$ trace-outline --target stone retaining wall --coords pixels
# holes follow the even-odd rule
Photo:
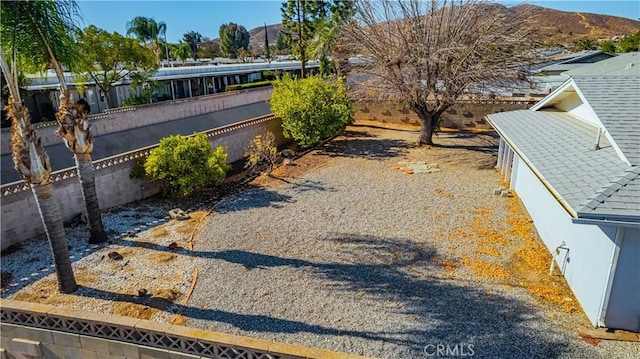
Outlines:
[[[59,359],[66,358],[83,359],[87,358],[136,359],[177,358],[175,359],[205,358],[235,359],[239,358],[272,359],[323,358],[348,359],[366,358],[307,347],[221,333],[126,317],[54,307],[47,305],[9,300],[0,300],[0,353],[3,358],[36,358]]]
[[[97,194],[101,210],[149,197],[159,192],[159,185],[139,179],[132,179],[128,176],[137,159],[148,155],[155,146],[151,146],[116,156],[107,158],[94,162]],[[1,250],[9,246],[44,234],[44,230],[32,191],[21,181],[8,184],[0,187],[0,207],[2,218],[0,238]],[[228,155],[227,161],[231,163],[243,158],[246,146],[253,137],[268,130],[274,133],[279,144],[283,141],[281,120],[272,115],[268,115],[205,132],[212,147],[226,146]],[[60,201],[64,220],[69,221],[83,211],[83,202],[81,194],[81,186],[78,180],[75,167],[52,173],[52,178],[56,195]]]

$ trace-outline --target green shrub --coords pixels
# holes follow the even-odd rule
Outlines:
[[[260,87],[268,86],[271,85],[272,81],[258,81],[260,82],[256,82],[243,84],[228,85],[225,87],[225,91],[234,91],[253,88]]]
[[[339,132],[351,119],[351,103],[347,94],[347,88],[342,79],[328,79],[318,75],[302,79],[294,79],[287,75],[281,79],[273,82],[274,88],[270,101],[271,111],[283,121],[282,127],[285,137],[292,138],[302,147],[309,147]]]
[[[198,189],[210,184],[217,185],[222,183],[230,166],[226,164],[227,155],[224,147],[217,147],[214,151],[209,144],[207,138],[204,134],[200,133],[188,138],[180,135],[170,136],[161,140],[159,146],[153,150],[146,161],[144,166],[147,177],[153,180],[164,180],[163,193],[169,195],[188,196]]]
[[[151,103],[152,94],[152,90],[148,89],[144,89],[139,93],[133,91],[129,91],[129,96],[122,101],[122,107],[127,107],[131,106],[142,105]]]
[[[134,165],[133,165],[131,170],[129,176],[132,179],[141,179],[145,178],[146,174],[145,168],[144,166],[148,156],[144,156],[146,157],[141,157],[135,160]]]

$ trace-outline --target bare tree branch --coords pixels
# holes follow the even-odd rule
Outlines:
[[[525,77],[527,64],[528,34],[522,25],[524,19],[500,5],[471,0],[357,0],[355,21],[345,29],[346,36],[362,60],[353,66],[352,73],[359,73],[358,80],[353,83],[353,94],[356,99],[382,102],[393,101],[406,106],[415,112],[420,119],[422,127],[420,144],[432,144],[432,133],[439,126],[440,115],[461,97],[473,93],[487,93],[517,84]]]

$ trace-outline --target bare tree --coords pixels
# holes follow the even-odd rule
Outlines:
[[[469,93],[490,92],[522,80],[525,74],[527,32],[521,25],[521,20],[503,6],[471,0],[357,0],[355,21],[345,29],[348,38],[363,59],[355,64],[352,73],[360,73],[352,87],[356,98],[372,101],[394,101],[411,109],[419,117],[421,125],[419,144],[433,145],[432,137],[440,122],[440,116],[462,96]]]

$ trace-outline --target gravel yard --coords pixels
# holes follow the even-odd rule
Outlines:
[[[428,149],[412,147],[417,133],[353,126],[342,136],[274,172],[274,177],[260,177],[242,192],[215,203],[203,196],[194,206],[193,220],[185,222],[167,221],[164,216],[172,204],[160,201],[133,205],[105,213],[105,223],[115,239],[102,246],[88,246],[73,238],[82,237],[81,229],[69,229],[75,270],[82,287],[76,295],[54,294],[55,282],[48,263],[46,242],[40,241],[2,258],[2,271],[12,271],[13,278],[3,291],[2,297],[147,318],[211,330],[381,358],[426,358],[439,344],[479,358],[640,358],[639,343],[583,340],[577,332],[591,327],[561,276],[548,276],[549,258],[517,198],[493,196],[493,189],[501,186],[498,173],[493,169],[497,139],[490,133],[442,133],[434,139],[440,146]],[[407,174],[397,164],[402,161],[424,161],[438,172]],[[188,302],[185,295],[196,267],[199,271],[196,287]],[[134,294],[141,286],[151,290],[153,299],[139,299]],[[116,262],[104,257],[116,250],[125,258]],[[167,248],[173,241],[179,245],[175,250]],[[125,235],[133,229],[135,237]]]

